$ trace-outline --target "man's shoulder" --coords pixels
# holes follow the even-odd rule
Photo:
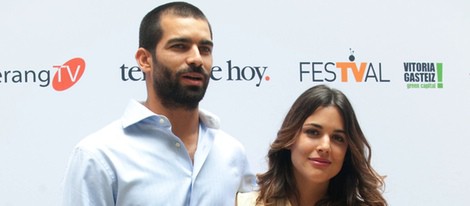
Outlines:
[[[214,139],[213,148],[216,147],[215,151],[218,151],[226,154],[230,154],[237,157],[246,156],[246,152],[245,148],[241,142],[236,138],[222,130],[218,129],[215,131]]]
[[[240,145],[241,147],[241,142],[236,138],[223,130],[219,129],[211,129],[214,131],[215,135],[214,134],[215,140],[216,141],[220,141],[226,144],[233,144]]]
[[[218,146],[219,147],[228,147],[234,149],[240,150],[244,150],[244,148],[240,141],[220,128],[220,121],[218,117],[214,114],[208,111],[203,109],[199,109],[199,113],[200,119],[202,123],[214,139],[214,145]]]
[[[93,132],[81,139],[77,145],[78,148],[86,148],[99,147],[105,145],[109,142],[111,142],[115,141],[117,137],[123,134],[123,130],[119,120],[112,121],[114,122],[109,123],[103,127]]]

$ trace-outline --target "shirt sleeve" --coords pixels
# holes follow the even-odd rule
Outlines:
[[[115,194],[115,182],[110,169],[104,162],[91,153],[77,147],[73,152],[70,158],[64,179],[63,184],[64,189],[63,194],[63,205],[66,206],[108,206],[115,205],[115,199],[113,194]]]
[[[243,152],[241,156],[243,163],[244,166],[242,172],[242,178],[240,186],[238,190],[238,192],[249,192],[253,191],[257,189],[256,177],[252,171],[249,164],[245,151],[243,149]]]

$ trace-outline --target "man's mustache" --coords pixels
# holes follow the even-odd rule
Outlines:
[[[201,66],[191,66],[187,68],[182,70],[179,72],[180,74],[185,73],[193,72],[202,74],[206,77],[209,76],[209,75],[205,69]]]

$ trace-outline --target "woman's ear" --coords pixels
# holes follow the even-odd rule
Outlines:
[[[152,55],[149,51],[143,48],[139,48],[136,53],[135,56],[135,58],[142,72],[146,73],[146,74],[150,72],[153,64],[153,60]]]

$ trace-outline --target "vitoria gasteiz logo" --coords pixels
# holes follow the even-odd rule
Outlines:
[[[408,89],[434,89],[439,88],[437,89],[443,88],[443,63],[429,62],[403,62],[404,70],[404,81]]]
[[[69,89],[79,81],[84,73],[86,65],[84,59],[77,57],[71,59],[60,65],[53,65],[48,69],[43,69],[39,70],[35,69],[4,69],[0,67],[0,84],[37,84],[41,87],[47,87],[52,86],[53,89],[57,91],[63,91]],[[53,76],[51,80],[51,70],[53,72]]]

